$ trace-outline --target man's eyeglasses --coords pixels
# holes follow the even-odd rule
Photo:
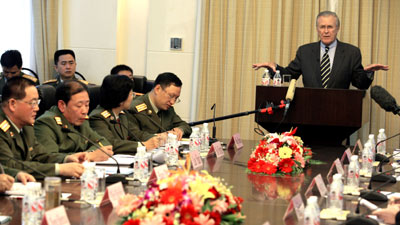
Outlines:
[[[25,103],[31,106],[31,108],[35,108],[37,105],[38,107],[41,101],[41,99],[36,99],[32,100],[29,102],[17,99],[17,100]]]
[[[169,101],[174,100],[174,104],[178,104],[181,100],[180,101],[179,96],[174,96],[174,95],[167,92],[163,89],[162,89],[167,95],[169,97]]]

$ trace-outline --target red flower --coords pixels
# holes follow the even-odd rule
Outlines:
[[[184,224],[190,224],[194,223],[193,220],[193,218],[198,216],[198,212],[195,210],[193,205],[189,204],[184,206],[183,206],[180,211],[180,222]]]
[[[215,223],[215,225],[219,225],[221,222],[221,215],[217,212],[213,212],[207,211],[203,213],[205,214],[203,215],[210,215],[210,219],[213,219]]]
[[[220,194],[216,189],[214,186],[208,190],[210,192],[214,194],[215,198],[212,198],[212,200],[220,198],[221,195]]]
[[[289,173],[293,171],[292,166],[294,165],[294,161],[290,158],[286,158],[288,159],[284,159],[279,162],[279,168],[282,172]]]
[[[276,173],[277,169],[277,167],[270,163],[265,163],[265,165],[263,169],[262,168],[262,172],[270,175]]]
[[[138,219],[130,219],[126,221],[121,225],[140,225],[140,220]]]
[[[255,172],[259,173],[263,172],[263,167],[264,169],[267,163],[265,162],[266,161],[260,160],[254,163],[250,166],[250,164],[248,168],[253,172]]]
[[[176,205],[181,201],[183,197],[182,194],[182,189],[178,186],[179,187],[175,186],[176,187],[170,187],[160,192],[161,203],[166,204],[172,204]]]

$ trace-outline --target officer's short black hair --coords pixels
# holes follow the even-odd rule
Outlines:
[[[6,103],[12,98],[19,100],[25,98],[26,94],[25,89],[30,86],[35,86],[35,83],[29,79],[24,78],[21,76],[17,76],[9,79],[3,88],[2,93],[2,103],[4,104]]]
[[[124,70],[130,71],[133,75],[133,70],[128,66],[123,64],[119,64],[121,65],[118,65],[112,68],[110,74],[112,75],[116,75],[121,71],[126,71]]]
[[[122,75],[107,75],[103,80],[100,90],[100,106],[107,110],[115,108],[119,106],[122,102],[126,100],[129,96],[130,91],[134,89],[134,84],[132,80],[126,76]]]
[[[16,66],[20,69],[22,66],[22,58],[21,53],[17,50],[8,50],[2,54],[1,59],[1,66],[8,68],[10,68],[14,66]]]
[[[57,102],[60,100],[64,101],[66,105],[68,103],[73,95],[80,93],[85,91],[88,92],[88,89],[86,85],[79,81],[75,80],[70,80],[62,82],[57,86],[56,91],[56,100]]]
[[[169,72],[165,72],[158,75],[154,83],[154,87],[159,84],[163,88],[165,88],[171,85],[173,85],[177,87],[181,87],[182,85],[182,83],[180,79],[173,73]]]
[[[75,58],[75,54],[72,50],[68,49],[60,49],[62,50],[57,50],[54,54],[54,62],[56,66],[59,60],[59,57],[63,55],[69,55],[67,54],[73,55],[71,56],[75,59],[73,60],[77,60]]]

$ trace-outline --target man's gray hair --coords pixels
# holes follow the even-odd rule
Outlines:
[[[336,13],[331,11],[322,11],[324,12],[320,12],[317,16],[316,21],[316,25],[318,28],[318,19],[321,17],[334,16],[336,19],[336,25],[339,29],[340,25],[340,21]]]

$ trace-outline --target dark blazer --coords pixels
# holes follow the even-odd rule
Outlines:
[[[350,83],[354,86],[360,89],[368,89],[373,80],[373,73],[369,77],[361,64],[362,60],[359,48],[349,44],[338,41],[329,81],[327,88],[340,89],[349,89]],[[320,69],[320,42],[316,42],[308,44],[299,47],[296,54],[296,58],[285,68],[278,65],[276,70],[280,70],[282,74],[291,74],[293,79],[298,79],[300,75],[303,75],[303,81],[304,87],[322,88],[322,85]]]

